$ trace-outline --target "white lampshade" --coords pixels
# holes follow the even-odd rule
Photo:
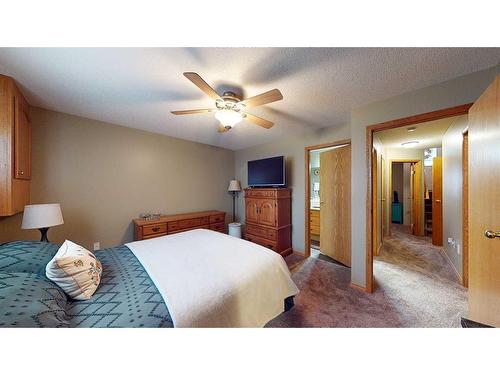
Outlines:
[[[231,180],[228,189],[228,191],[241,191],[241,186],[239,181],[237,180]]]
[[[45,204],[25,205],[23,219],[21,229],[33,229],[46,228],[55,226],[60,225],[64,223],[60,206],[59,202],[54,204]]]

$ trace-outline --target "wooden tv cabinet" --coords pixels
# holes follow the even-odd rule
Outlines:
[[[273,250],[284,257],[292,253],[291,236],[291,193],[289,189],[285,188],[247,188],[245,191],[245,232],[244,239],[258,244]]]

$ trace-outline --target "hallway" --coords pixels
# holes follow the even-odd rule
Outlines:
[[[432,246],[429,239],[405,234],[402,228],[396,227],[391,238],[386,238],[381,253],[374,261],[374,271],[377,288],[373,294],[368,294],[350,287],[350,269],[332,261],[323,255],[307,258],[295,253],[287,257],[286,261],[292,273],[292,277],[301,291],[295,298],[295,307],[268,323],[267,327],[460,327],[460,318],[467,315],[467,292],[459,283],[440,248]]]
[[[460,283],[458,277],[444,254],[442,247],[432,245],[430,237],[415,237],[402,225],[392,224],[392,236],[385,238],[379,256],[374,259],[374,273],[376,286],[389,296],[400,301],[399,303],[405,307],[407,319],[415,322],[409,325],[419,326],[436,326],[441,327],[460,326],[460,317],[467,315],[467,290]]]

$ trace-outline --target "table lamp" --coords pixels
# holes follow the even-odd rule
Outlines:
[[[23,219],[21,229],[39,229],[41,233],[41,241],[45,242],[49,242],[47,236],[47,232],[50,227],[60,225],[64,223],[59,202],[54,204],[44,204],[26,205],[24,209]]]
[[[237,180],[231,180],[228,189],[228,191],[232,193],[233,197],[233,215],[232,222],[235,222],[235,200],[237,193],[237,192],[241,191],[241,186],[239,181]]]

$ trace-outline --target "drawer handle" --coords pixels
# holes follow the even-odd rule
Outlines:
[[[152,230],[154,232],[158,232],[160,229],[160,227],[153,227]]]

